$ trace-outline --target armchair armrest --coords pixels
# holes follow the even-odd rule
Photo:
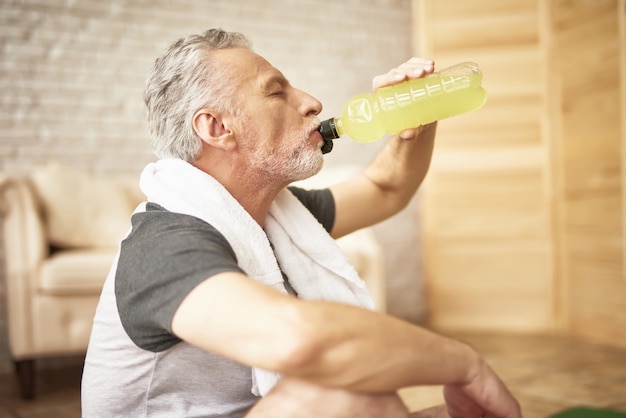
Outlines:
[[[9,340],[12,353],[17,360],[20,354],[32,346],[32,311],[31,307],[32,299],[31,295],[37,290],[37,273],[45,257],[49,256],[49,248],[37,198],[31,185],[26,178],[12,178],[5,175],[0,175],[0,216],[2,220],[2,242],[4,254],[4,269],[6,278]]]
[[[365,283],[373,298],[376,309],[381,312],[386,312],[387,308],[386,303],[386,288],[384,266],[384,255],[382,250],[370,227],[352,233],[340,238],[336,241],[341,250],[357,271],[362,279]]]

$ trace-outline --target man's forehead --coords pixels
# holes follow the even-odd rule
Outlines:
[[[249,49],[245,48],[224,48],[226,49],[215,50],[216,57],[235,70],[241,71],[241,75],[252,77],[265,76],[273,78],[277,76],[283,77],[281,72],[269,63],[266,59]]]

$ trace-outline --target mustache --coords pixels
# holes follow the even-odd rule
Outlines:
[[[320,120],[316,115],[312,120],[310,125],[306,132],[306,139],[308,142],[308,138],[316,131],[320,132],[319,131],[321,124]],[[323,139],[323,144],[320,149],[322,154],[326,154],[332,151],[334,145],[332,140],[328,139]]]
[[[307,138],[314,132],[318,130],[321,124],[321,123],[320,119],[316,116],[311,120],[311,123],[307,126],[306,131]]]
[[[323,139],[323,145],[321,146],[321,150],[322,154],[326,154],[331,152],[334,144],[332,139]],[[316,116],[315,116],[312,122],[311,130],[308,133],[308,138],[315,131],[319,131],[321,124],[321,123],[320,119]]]

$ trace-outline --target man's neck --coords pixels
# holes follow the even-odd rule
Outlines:
[[[204,164],[200,161],[195,161],[193,165],[215,178],[239,203],[262,228],[263,226],[271,205],[278,193],[288,185],[287,183],[269,179],[263,173],[251,172],[251,170],[239,168],[231,165],[220,164],[210,165]]]

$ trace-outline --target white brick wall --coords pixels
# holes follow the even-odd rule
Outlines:
[[[152,157],[144,121],[143,92],[145,78],[155,58],[175,39],[213,27],[241,31],[250,37],[257,51],[285,73],[294,85],[311,93],[324,103],[323,118],[337,114],[346,100],[355,94],[371,90],[371,77],[405,60],[411,53],[411,17],[410,0],[267,0],[260,2],[237,0],[21,0],[0,0],[0,171],[26,173],[37,165],[54,160],[97,174],[137,173]],[[417,319],[422,311],[419,290],[417,251],[415,236],[398,235],[407,223],[389,229],[393,222],[376,229],[395,262],[388,269],[391,295],[390,311],[406,318]],[[361,145],[346,139],[338,142],[326,161],[329,166],[346,163],[365,165],[382,144]],[[7,368],[4,354],[4,312],[0,313],[0,373]],[[404,219],[415,225],[413,209],[394,221],[396,225]],[[399,256],[404,260],[402,268],[395,261]],[[0,284],[0,301],[4,297]]]
[[[410,53],[410,4],[408,0],[332,1],[302,1],[272,0],[264,2],[183,0],[175,1],[28,0],[17,2],[3,0],[0,11],[1,57],[0,64],[2,97],[0,123],[0,170],[25,173],[34,166],[53,159],[92,171],[104,173],[138,171],[151,156],[145,131],[142,99],[144,80],[154,60],[169,43],[181,36],[217,26],[246,33],[254,41],[255,49],[283,71],[295,85],[311,92],[325,104],[324,116],[337,113],[346,99],[353,94],[369,90],[372,75],[386,70],[391,64],[403,61]],[[355,153],[340,145],[332,157],[334,163],[340,156],[354,158]],[[376,146],[360,146],[357,153],[362,161],[368,160]]]

